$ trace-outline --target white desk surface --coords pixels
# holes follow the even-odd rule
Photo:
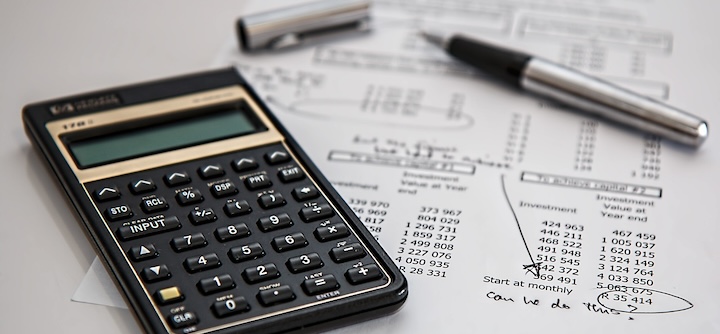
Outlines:
[[[246,1],[180,2],[169,0],[143,1],[39,1],[5,0],[0,3],[0,137],[0,160],[4,164],[0,178],[3,190],[0,194],[2,218],[0,237],[0,333],[138,333],[140,329],[128,310],[72,302],[71,298],[93,260],[95,254],[55,180],[31,145],[23,130],[21,119],[21,108],[28,103],[107,87],[205,70],[228,37],[232,36],[235,19],[242,15]]]

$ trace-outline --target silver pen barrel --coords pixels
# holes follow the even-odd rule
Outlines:
[[[708,126],[704,120],[678,109],[647,97],[632,92],[605,81],[586,75],[574,70],[537,58],[532,58],[525,67],[520,77],[520,86],[526,90],[555,100],[563,104],[594,113],[611,120],[688,145],[696,147],[700,146],[708,136]]]

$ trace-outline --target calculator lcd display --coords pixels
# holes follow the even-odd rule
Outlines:
[[[70,140],[68,146],[79,168],[87,168],[124,160],[191,146],[248,134],[262,130],[242,110],[234,109],[203,114],[199,116],[166,122],[147,127],[138,128],[75,141]]]

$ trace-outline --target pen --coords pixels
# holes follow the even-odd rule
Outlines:
[[[695,147],[700,146],[708,136],[708,126],[705,121],[693,115],[663,103],[635,93],[605,81],[555,63],[520,52],[500,47],[456,34],[445,34],[429,31],[421,31],[422,35],[431,43],[440,46],[450,55],[490,75],[522,89],[551,99],[583,111],[594,113],[622,124],[681,143]]]

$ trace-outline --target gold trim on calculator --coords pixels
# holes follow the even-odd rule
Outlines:
[[[85,184],[95,181],[173,164],[280,142],[295,161],[299,161],[292,151],[288,148],[283,136],[254,101],[240,85],[227,87],[126,107],[48,122],[46,126],[55,143],[80,183],[102,221],[123,255],[127,265],[133,273],[169,334],[174,332],[156,302],[129,260],[108,222],[99,210]],[[79,168],[63,141],[62,137],[69,134],[115,125],[121,123],[168,115],[178,112],[223,105],[244,101],[267,130],[259,132],[174,150],[83,169]],[[385,284],[335,297],[237,321],[229,322],[223,325],[197,331],[192,333],[206,333],[274,316],[387,287],[393,282],[385,267],[379,264],[380,270],[387,279]],[[342,213],[338,215],[365,249],[370,249]],[[302,164],[298,165],[325,199],[330,199]],[[341,213],[331,200],[327,202],[335,212]],[[381,263],[372,252],[367,252],[375,263]]]

